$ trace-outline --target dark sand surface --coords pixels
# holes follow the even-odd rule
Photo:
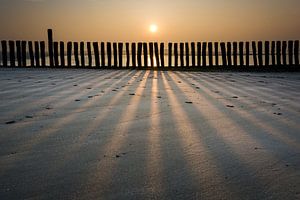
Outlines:
[[[43,69],[17,69],[1,68],[0,76],[0,199],[175,199],[300,199],[300,73],[262,73],[145,71],[129,70]]]

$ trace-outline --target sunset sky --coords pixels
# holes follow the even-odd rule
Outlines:
[[[46,40],[46,28],[53,28],[55,40],[116,41],[188,41],[257,40],[284,40],[300,38],[300,0],[0,0],[0,39]],[[157,25],[157,32],[149,31],[151,26]]]

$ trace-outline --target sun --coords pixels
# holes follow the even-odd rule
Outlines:
[[[155,24],[151,24],[149,28],[150,32],[152,33],[156,33],[158,30],[158,26]]]

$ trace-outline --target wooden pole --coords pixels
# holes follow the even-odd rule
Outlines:
[[[186,67],[189,67],[190,66],[189,62],[190,52],[189,48],[189,44],[187,41],[185,44],[185,52],[186,56],[185,54],[186,60]]]
[[[172,45],[173,47],[172,43],[168,43],[168,66],[171,67],[172,67]]]
[[[276,45],[275,41],[272,41],[271,44],[271,51],[272,65],[275,66],[276,64],[276,55],[275,57],[276,54],[275,53]]]
[[[91,67],[92,67],[92,55],[91,42],[87,42],[87,46],[88,60],[88,66]]]
[[[247,67],[250,66],[250,42],[246,42],[246,65]]]
[[[75,62],[75,66],[78,67],[80,66],[79,61],[79,49],[78,42],[74,42],[74,54]]]
[[[252,48],[253,60],[254,66],[258,66],[257,61],[257,55],[256,42],[254,41],[252,41]]]
[[[1,41],[2,49],[2,66],[7,67],[7,41]]]
[[[282,57],[283,65],[286,66],[287,64],[286,53],[287,47],[287,43],[288,42],[284,41],[282,43]]]
[[[98,68],[100,67],[100,57],[98,56],[100,56],[99,53],[99,43],[97,42],[93,42],[94,55],[95,59],[95,67]],[[103,68],[104,66],[105,65],[101,65]]]
[[[101,67],[105,67],[106,60],[104,59],[106,59],[105,56],[105,44],[106,43],[102,42],[101,41],[100,46],[101,50],[100,48],[101,54]]]
[[[55,42],[53,43],[54,47],[54,66],[57,67],[59,66],[59,58],[58,54],[59,56],[58,51],[58,42]]]
[[[154,67],[154,46],[153,42],[151,42],[149,43],[149,47],[150,61],[151,67]]]
[[[48,50],[49,58],[50,66],[52,67],[54,65],[53,54],[53,33],[52,29],[48,29]]]
[[[217,42],[215,42],[214,45],[215,61],[215,66],[219,66],[219,43]]]
[[[201,42],[197,42],[197,66],[200,67],[201,65]]]
[[[237,42],[233,42],[233,64],[236,68],[237,64]]]
[[[21,41],[16,41],[16,47],[17,55],[17,59],[18,67],[21,67],[22,65],[22,60],[21,45]]]
[[[22,41],[21,44],[21,50],[22,54],[21,52],[22,56],[22,66],[25,67],[27,66],[27,62],[26,64],[27,58],[27,54],[26,50],[27,42],[26,41]]]
[[[119,66],[120,68],[123,67],[123,43],[118,43],[118,47],[119,59]]]
[[[196,55],[195,42],[193,42],[191,43],[191,47],[192,61],[192,67],[196,67],[196,57],[195,53]]]
[[[143,43],[139,42],[138,44],[137,55],[138,67],[142,67],[142,49]]]
[[[202,45],[202,66],[205,67],[206,67],[206,56],[207,42],[203,42]]]
[[[131,47],[132,53],[132,66],[135,67],[136,67],[136,43],[132,43]]]
[[[148,67],[148,49],[147,44],[145,41],[143,44],[143,52],[144,56],[143,54],[144,58],[144,67]]]
[[[65,67],[65,50],[64,43],[62,40],[60,43],[60,63],[61,67]]]
[[[107,44],[107,54],[108,62],[107,66],[110,67],[111,67],[112,53],[112,49],[111,44],[109,41]]]
[[[239,54],[240,66],[244,66],[244,42],[239,42]]]
[[[226,51],[226,46],[224,45],[227,45],[223,42],[220,43],[222,58],[222,64],[223,66],[227,66]]]
[[[212,42],[209,42],[208,45],[208,52],[209,62],[209,66],[213,66],[213,46]]]
[[[184,67],[184,43],[180,43],[180,66],[183,67]]]
[[[270,50],[270,42],[269,41],[265,41],[265,66],[269,66],[270,62],[269,64]]]
[[[228,62],[227,66],[231,67],[232,65],[232,55],[231,51],[232,51],[231,43],[229,42],[227,42],[227,62]]]
[[[174,66],[174,67],[178,67],[178,43],[174,43],[174,63],[175,61]]]
[[[293,64],[293,41],[288,41],[288,50],[289,64],[291,67]]]
[[[10,57],[10,65],[11,67],[15,67],[15,42],[13,41],[9,41],[9,45]]]
[[[160,63],[159,52],[158,44],[156,41],[154,44],[155,55],[157,67],[160,67]]]
[[[46,46],[44,41],[40,41],[41,56],[41,65],[42,67],[46,67]]]
[[[164,58],[164,43],[161,43],[160,46],[160,53],[161,67],[165,67]]]
[[[258,44],[258,58],[259,66],[263,66],[263,48],[262,41],[259,41]]]
[[[129,67],[130,63],[130,54],[129,43],[127,43],[125,44],[126,48],[126,67]]]
[[[118,53],[117,44],[115,41],[113,44],[113,51],[114,65],[112,66],[117,67],[118,65]]]
[[[299,66],[299,40],[295,41],[294,45],[294,49],[295,63],[296,66]]]
[[[281,41],[277,41],[276,44],[276,51],[277,65],[280,66],[281,64],[281,47],[282,49],[281,45]]]
[[[72,42],[67,42],[67,63],[68,67],[71,67],[72,65]]]
[[[33,43],[34,42],[30,41],[28,43],[29,54],[30,60],[30,66],[33,67],[34,67],[34,54],[33,47]]]

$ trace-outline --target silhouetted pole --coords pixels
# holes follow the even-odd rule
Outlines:
[[[2,49],[2,62],[3,66],[7,67],[7,41],[1,41]]]
[[[16,45],[17,55],[17,59],[18,67],[21,67],[22,65],[22,60],[21,45],[21,41],[16,41]]]
[[[286,53],[287,47],[287,43],[288,42],[284,41],[282,43],[282,55],[283,65],[286,66],[287,64]]]
[[[142,49],[143,43],[139,42],[138,45],[137,53],[137,57],[138,67],[142,67]]]
[[[201,65],[201,42],[197,42],[197,66],[200,67]]]
[[[212,42],[209,42],[208,45],[208,52],[209,62],[209,66],[213,66],[213,46]]]
[[[95,67],[98,68],[100,67],[100,60],[99,49],[99,43],[97,42],[93,42],[94,55],[95,59]],[[104,66],[105,65],[101,65],[103,68]]]
[[[130,52],[129,45],[131,44],[127,43],[125,44],[126,48],[126,67],[129,67],[130,63]]]
[[[154,46],[153,42],[151,42],[149,43],[149,47],[150,61],[151,67],[154,67]]]
[[[58,42],[55,42],[53,43],[54,47],[54,66],[57,67],[59,66],[59,62],[58,49]]]
[[[145,42],[143,43],[143,47],[144,61],[144,67],[148,67],[148,50],[147,43]]]
[[[112,55],[112,49],[111,44],[109,41],[107,44],[107,53],[108,63],[108,67],[111,67],[111,62],[112,58],[111,53]]]
[[[275,53],[276,45],[275,41],[272,41],[271,44],[271,51],[272,65],[275,66],[276,64],[276,55],[275,57],[276,54]]]
[[[257,54],[256,43],[254,40],[252,43],[252,48],[253,60],[254,66],[257,66]]]
[[[84,45],[85,47],[84,42],[80,42],[80,53],[81,63],[81,67],[85,67],[85,51],[84,47]]]
[[[208,43],[204,42],[202,44],[202,66],[205,67],[206,67],[206,54],[207,44]]]
[[[132,66],[135,67],[136,67],[136,43],[132,43],[131,47],[132,55]]]
[[[65,48],[64,43],[62,40],[60,43],[60,65],[61,67],[65,67]]]
[[[276,51],[277,65],[280,66],[281,64],[281,41],[277,41],[276,44]]]
[[[53,33],[52,29],[48,29],[48,50],[49,58],[50,66],[53,66],[54,65],[53,56]]]
[[[215,61],[215,66],[219,66],[219,43],[217,42],[215,42],[214,45]]]
[[[175,61],[174,66],[177,67],[178,67],[178,43],[174,43],[174,63]]]
[[[227,66],[231,67],[232,65],[232,56],[231,52],[232,50],[231,43],[229,42],[227,42],[227,62],[228,62]]]
[[[67,42],[67,63],[68,67],[71,67],[72,65],[72,42]]]
[[[294,49],[295,63],[296,66],[299,66],[299,40],[295,41],[294,45]]]
[[[196,56],[195,58],[196,54],[195,56],[196,52],[195,47],[195,42],[193,42],[191,43],[191,47],[192,61],[192,67],[196,67]]]
[[[105,62],[106,64],[105,58],[106,60],[105,55],[105,43],[103,42],[101,42],[100,46],[101,50],[100,48],[101,54],[101,67],[105,67]]]
[[[27,58],[27,54],[26,50],[27,42],[26,41],[22,41],[21,44],[22,59],[22,66],[25,67],[27,66],[27,62],[26,64]]]
[[[244,43],[243,42],[239,42],[239,54],[240,66],[244,66]]]
[[[245,46],[246,50],[246,65],[247,67],[250,66],[250,42],[246,42],[246,46],[245,44],[246,48]]]
[[[258,58],[259,66],[263,66],[263,48],[262,41],[259,41],[258,44]]]
[[[161,43],[160,46],[160,54],[161,66],[164,67],[165,67],[164,58],[164,43]]]
[[[187,41],[185,44],[185,52],[186,56],[185,54],[186,62],[186,67],[189,67],[189,59],[190,53],[189,55],[190,51],[189,48],[189,44]]]
[[[88,66],[91,67],[92,67],[92,55],[91,42],[87,42],[87,46],[88,60]]]
[[[237,66],[237,42],[233,42],[233,65],[236,66]]]
[[[227,66],[226,51],[226,47],[224,42],[222,42],[220,43],[222,58],[222,64],[223,66]]]
[[[40,49],[41,53],[40,51],[41,55],[41,65],[42,67],[46,67],[46,46],[44,41],[41,41],[40,44]]]
[[[168,66],[171,67],[172,67],[172,45],[173,47],[172,43],[168,43]]]
[[[118,43],[118,47],[119,57],[119,66],[120,68],[123,67],[123,43]]]
[[[184,67],[184,43],[180,43],[180,66],[183,67]]]
[[[269,66],[270,62],[269,64],[269,59],[270,55],[269,57],[270,53],[270,42],[269,41],[265,41],[265,66]]]
[[[33,67],[34,67],[34,56],[33,45],[32,41],[29,41],[28,44],[29,53],[30,61],[30,66]]]
[[[74,51],[75,65],[77,67],[79,67],[80,63],[79,65],[79,49],[78,42],[74,42]]]
[[[13,41],[9,41],[9,45],[10,57],[10,65],[11,67],[15,67],[15,42]]]
[[[113,44],[113,51],[114,65],[112,66],[117,67],[118,65],[118,53],[117,44],[115,41]]]
[[[289,64],[291,67],[293,64],[293,41],[288,41],[288,50]]]
[[[160,63],[159,52],[158,44],[156,41],[154,44],[155,56],[157,67],[160,67]]]

